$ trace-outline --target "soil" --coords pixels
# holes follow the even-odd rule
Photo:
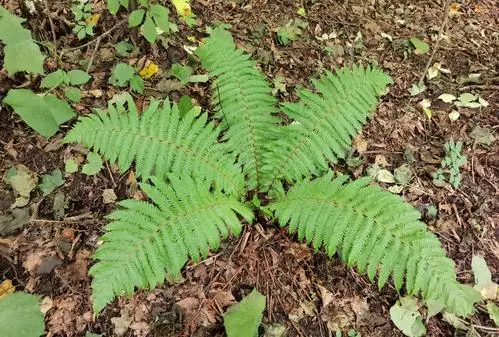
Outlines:
[[[157,85],[174,62],[196,64],[183,46],[192,44],[187,37],[204,38],[206,25],[228,24],[239,46],[251,53],[271,82],[282,75],[286,90],[276,93],[281,101],[296,101],[296,88],[311,87],[310,80],[326,70],[357,64],[377,64],[392,76],[394,83],[360,136],[368,148],[355,147],[352,156],[359,156],[360,166],[339,163],[334,169],[355,176],[366,175],[369,165],[380,163],[391,171],[405,164],[410,167],[414,177],[400,194],[423,213],[424,220],[441,241],[449,256],[455,261],[459,282],[472,284],[471,259],[475,253],[485,257],[495,282],[499,282],[499,142],[485,146],[469,135],[476,126],[488,128],[496,138],[499,125],[499,85],[497,52],[499,45],[497,1],[462,1],[453,5],[444,34],[431,64],[439,62],[444,70],[436,79],[426,80],[427,90],[418,96],[411,96],[408,89],[423,76],[442,22],[443,1],[350,0],[346,1],[241,0],[229,1],[192,0],[192,8],[197,17],[197,26],[190,28],[172,13],[172,19],[179,23],[179,32],[168,36],[168,49],[161,43],[151,46],[136,31],[121,27],[104,37],[90,69],[93,79],[83,90],[102,90],[102,97],[84,96],[82,102],[72,105],[81,116],[98,107],[105,108],[107,100],[119,91],[106,83],[113,65],[119,62],[141,63],[147,58],[160,66],[160,73],[146,82],[146,95],[136,97],[139,106],[149,94],[177,100],[184,94],[191,95],[209,112],[209,84],[192,84],[166,94],[157,91]],[[0,280],[11,279],[17,289],[42,296],[45,313],[47,336],[83,336],[88,332],[110,336],[224,336],[221,314],[255,287],[267,297],[267,308],[262,322],[267,326],[283,325],[290,336],[333,336],[338,328],[346,334],[351,328],[365,336],[403,336],[389,319],[389,310],[399,296],[391,285],[380,290],[367,279],[335,258],[331,259],[298,242],[275,224],[262,219],[254,225],[246,226],[242,235],[227,242],[202,263],[187,265],[180,280],[172,280],[152,290],[140,290],[131,298],[119,298],[95,318],[91,312],[91,278],[86,274],[106,222],[104,216],[116,208],[115,203],[103,203],[104,190],[113,189],[119,201],[137,194],[133,173],[120,174],[114,165],[107,165],[98,175],[65,174],[65,183],[58,190],[66,199],[63,218],[52,210],[56,191],[44,197],[37,189],[32,193],[29,205],[31,219],[27,225],[13,233],[0,237]],[[8,106],[2,104],[0,112],[0,177],[12,166],[22,164],[39,176],[57,169],[64,171],[64,160],[70,156],[83,157],[87,150],[73,145],[62,145],[61,140],[73,122],[63,125],[59,135],[48,141],[26,126]],[[20,0],[0,1],[5,8],[27,19],[27,24],[38,41],[51,41],[56,35],[58,51],[82,45],[71,31],[70,1],[42,1],[37,13],[31,15]],[[432,176],[444,155],[443,144],[451,138],[463,141],[463,152],[468,158],[460,188],[435,186]],[[479,95],[490,104],[478,109],[458,108],[437,99],[443,92],[458,95],[464,91]],[[299,39],[286,46],[279,45],[276,31],[293,19],[302,19],[309,24]],[[23,87],[38,91],[40,79],[19,75],[9,78],[3,69],[0,73],[0,101],[10,88]],[[476,327],[477,337],[498,334],[484,306],[479,305],[475,316],[467,320]],[[126,16],[122,13],[111,17],[103,0],[95,0],[94,11],[102,14],[94,31],[97,37]],[[428,336],[464,335],[437,315],[426,322]],[[89,60],[94,50],[94,44],[64,56],[62,65],[66,70],[80,68],[79,60]],[[10,186],[2,181],[0,185],[0,215],[10,214],[10,206],[15,198]],[[112,46],[127,36],[141,51],[122,58],[115,55]],[[415,55],[406,40],[416,36],[430,45],[430,54]],[[431,100],[432,118],[428,118],[418,104],[423,98]],[[57,61],[50,56],[44,64],[47,72],[57,69]],[[480,73],[479,84],[463,81],[471,73]],[[448,115],[455,109],[461,115],[453,122]],[[437,216],[427,211],[430,205],[437,207]],[[302,17],[296,11],[303,6],[306,14]]]

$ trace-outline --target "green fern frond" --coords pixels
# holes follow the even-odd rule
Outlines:
[[[378,97],[384,93],[387,85],[391,82],[391,78],[380,70],[375,68],[355,66],[352,70],[344,67],[335,74],[328,72],[319,79],[312,81],[319,93],[314,93],[309,90],[303,90],[299,93],[300,101],[296,103],[282,103],[283,112],[287,114],[292,121],[290,125],[281,128],[277,138],[277,144],[271,148],[275,151],[267,155],[271,167],[275,168],[272,183],[276,183],[283,178],[289,181],[302,179],[303,176],[318,175],[328,169],[329,163],[336,163],[339,158],[344,158],[351,145],[352,140],[360,130],[377,105]]]
[[[221,124],[228,129],[224,136],[227,141],[228,149],[236,155],[246,177],[247,177],[247,189],[257,189],[270,181],[272,172],[268,164],[264,162],[270,141],[275,138],[276,129],[280,120],[271,114],[277,112],[275,106],[276,100],[271,94],[271,89],[262,73],[257,69],[254,61],[242,49],[237,49],[232,37],[229,32],[216,28],[196,52],[204,67],[210,71],[210,75],[216,77],[212,86],[212,101],[217,111],[217,117],[222,120]]]
[[[88,271],[94,278],[92,283],[94,312],[97,313],[117,295],[133,293],[135,287],[152,288],[164,281],[166,273],[173,276],[178,275],[181,269],[190,258],[197,262],[206,257],[210,249],[219,249],[221,238],[227,238],[229,234],[239,235],[242,227],[236,213],[240,215],[250,222],[253,218],[252,211],[232,197],[227,196],[219,192],[211,192],[209,183],[205,181],[195,180],[186,176],[182,178],[170,175],[168,182],[151,177],[153,185],[142,183],[141,188],[154,203],[134,200],[125,200],[118,204],[123,207],[107,216],[113,221],[106,226],[106,233],[100,238],[105,242],[97,250],[93,257],[99,261]]]
[[[446,310],[465,317],[473,311],[473,304],[480,300],[480,295],[473,289],[457,282],[453,261],[447,258],[436,236],[426,230],[425,224],[419,221],[420,213],[401,198],[383,190],[377,186],[368,185],[369,179],[363,178],[347,184],[348,176],[340,176],[332,180],[330,174],[312,181],[302,181],[291,188],[283,199],[270,206],[282,226],[289,225],[289,231],[297,234],[299,239],[312,244],[315,250],[324,247],[330,257],[338,251],[342,258],[349,266],[356,265],[361,272],[366,272],[371,282],[378,273],[378,287],[382,288],[391,275],[398,292],[401,288],[405,277],[405,288],[409,294],[422,294],[425,299],[437,300],[446,305]]]
[[[207,113],[196,118],[194,109],[181,118],[176,104],[170,105],[169,101],[162,102],[152,101],[147,110],[140,115],[132,99],[128,99],[128,111],[118,111],[121,107],[110,104],[107,111],[97,110],[97,113],[82,118],[66,136],[65,142],[77,142],[97,151],[112,162],[117,161],[119,168],[123,172],[130,168],[131,164],[135,161],[137,176],[146,178],[153,175],[163,179],[170,171],[179,174],[191,174],[196,177],[214,182],[215,186],[239,196],[244,188],[243,177],[238,166],[234,162],[230,155],[226,155],[222,145],[217,143],[220,130],[211,123],[207,124]]]

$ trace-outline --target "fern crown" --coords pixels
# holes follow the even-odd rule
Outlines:
[[[143,180],[141,187],[150,201],[125,200],[119,203],[120,208],[108,216],[110,222],[94,257],[98,262],[91,268],[94,310],[97,314],[118,295],[133,293],[136,287],[152,288],[165,281],[165,275],[177,276],[189,260],[198,261],[220,246],[221,239],[240,234],[242,227],[241,221],[252,222],[255,210],[243,203],[246,196],[268,194],[264,201],[280,224],[316,250],[324,249],[330,257],[337,253],[349,266],[355,266],[382,287],[392,278],[396,290],[422,296],[426,300],[437,300],[445,306],[445,310],[464,316],[473,311],[473,304],[481,298],[475,290],[457,282],[453,262],[447,257],[438,240],[419,219],[420,213],[400,198],[370,183],[365,177],[351,182],[348,176],[331,174],[330,166],[346,156],[352,140],[375,109],[379,97],[391,82],[390,77],[377,68],[357,66],[323,74],[318,80],[312,81],[314,88],[298,91],[299,101],[278,106],[267,80],[247,54],[237,48],[229,32],[216,28],[197,50],[196,55],[212,77],[212,106],[215,113],[214,120],[193,110],[182,115],[175,103],[152,101],[146,110],[140,114],[131,98],[125,105],[110,105],[106,111],[99,111],[81,119],[65,138],[65,142],[77,142],[97,151],[124,171],[132,167]]]

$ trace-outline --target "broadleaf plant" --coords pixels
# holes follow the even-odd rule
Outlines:
[[[3,48],[4,56],[4,66],[8,73],[12,75],[19,71],[23,71],[41,74],[44,74],[43,65],[45,57],[41,52],[38,46],[33,40],[31,36],[31,32],[23,27],[22,24],[25,20],[7,11],[4,7],[0,6],[0,41],[6,46]]]
[[[181,117],[176,103],[152,101],[144,113],[139,113],[132,99],[128,98],[127,108],[110,104],[108,110],[85,116],[66,136],[65,141],[81,143],[117,165],[123,172],[135,165],[136,174],[144,180],[140,186],[150,201],[124,200],[119,203],[120,208],[108,216],[110,221],[102,238],[103,243],[95,253],[96,264],[91,268],[94,312],[98,313],[118,295],[133,293],[136,287],[151,288],[165,281],[165,272],[173,278],[179,275],[184,265],[191,259],[198,262],[220,246],[221,239],[241,234],[243,220],[251,224],[257,212],[262,216],[269,216],[300,239],[311,244],[315,250],[324,249],[330,257],[337,254],[350,266],[355,266],[382,288],[391,277],[398,292],[405,286],[405,293],[441,302],[447,311],[463,316],[471,313],[480,296],[474,289],[457,282],[453,261],[446,257],[439,241],[419,219],[421,214],[401,198],[372,184],[367,177],[350,182],[348,176],[331,173],[330,165],[345,157],[353,139],[376,108],[377,100],[391,82],[391,78],[375,67],[355,67],[326,73],[313,82],[316,90],[300,90],[298,102],[277,104],[268,81],[247,54],[236,46],[230,33],[217,27],[195,52],[212,78],[212,102],[215,113],[214,119],[194,108]],[[290,122],[282,127],[283,120]]]
[[[7,104],[12,107],[17,114],[32,128],[46,138],[51,138],[58,130],[60,125],[68,121],[76,115],[67,102],[63,101],[52,95],[38,95],[27,89],[11,89],[3,101],[3,103]]]
[[[239,302],[231,306],[223,315],[224,326],[228,337],[258,337],[258,329],[261,323],[266,304],[266,297],[254,289],[251,293],[246,296]]]

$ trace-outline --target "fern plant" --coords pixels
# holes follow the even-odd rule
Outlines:
[[[278,223],[313,246],[315,250],[324,249],[330,257],[337,254],[350,266],[355,266],[382,287],[392,278],[396,289],[411,294],[421,294],[424,299],[440,301],[446,310],[462,316],[470,314],[480,297],[475,290],[456,281],[453,261],[447,258],[438,240],[419,219],[419,212],[400,198],[370,183],[366,178],[350,182],[348,176],[333,174],[329,166],[345,156],[352,140],[375,109],[378,97],[384,93],[391,78],[378,69],[358,67],[325,74],[313,83],[316,89],[299,91],[299,102],[277,105],[267,81],[247,54],[237,48],[229,32],[216,28],[195,53],[213,78],[212,101],[215,117],[210,122],[207,113],[198,115],[195,109],[181,116],[175,103],[153,101],[144,113],[139,113],[131,99],[127,107],[110,105],[108,109],[83,118],[67,135],[66,141],[82,143],[118,165],[123,172],[134,164],[137,174],[143,178],[142,189],[151,201],[124,200],[119,204],[121,208],[108,216],[110,221],[102,238],[104,243],[95,254],[96,264],[91,268],[94,310],[97,314],[116,296],[133,293],[136,287],[154,287],[165,280],[165,275],[178,276],[188,259],[198,261],[208,255],[210,249],[218,249],[221,239],[241,232],[241,219],[251,223],[257,211],[267,215],[269,209]],[[261,207],[249,202],[253,196],[261,199]]]

